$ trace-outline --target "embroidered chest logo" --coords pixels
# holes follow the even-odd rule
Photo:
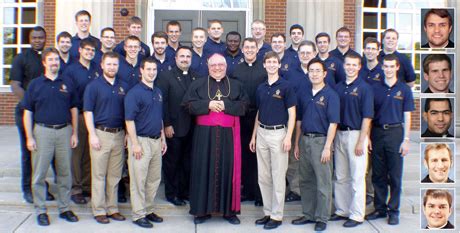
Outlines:
[[[331,63],[329,67],[328,68],[328,69],[336,71],[334,70],[336,70],[335,65],[335,63]]]
[[[239,62],[237,63],[240,64],[244,62],[244,58],[240,58]]]
[[[284,71],[288,71],[289,67],[289,64],[285,64],[282,69]]]
[[[64,93],[68,93],[67,86],[64,84],[62,84],[60,89],[59,90],[59,91]]]
[[[350,91],[350,95],[354,96],[358,96],[358,87],[355,87],[352,91],[351,93]]]
[[[99,77],[99,73],[97,72],[95,72],[95,76],[96,78]]]
[[[177,77],[178,81],[181,81],[181,77],[179,76]]]
[[[324,99],[324,96],[321,96],[317,102],[315,103],[322,106],[325,106],[326,104],[324,101],[325,97]]]
[[[169,64],[168,69],[169,70],[173,69],[172,68]]]
[[[160,94],[158,94],[158,101],[160,102],[164,101],[162,99],[162,95]]]
[[[125,95],[125,92],[123,88],[121,87],[119,87],[118,94],[121,95]]]
[[[195,81],[197,79],[194,77],[192,77],[192,81]]]
[[[372,77],[372,80],[377,81],[381,81],[380,77],[380,73],[377,73],[373,79]]]
[[[275,94],[271,95],[276,98],[280,99],[284,98],[279,94],[281,93],[280,89],[277,89],[275,92]]]
[[[400,91],[398,91],[394,97],[394,98],[399,100],[403,100],[405,98],[402,96],[402,92]]]

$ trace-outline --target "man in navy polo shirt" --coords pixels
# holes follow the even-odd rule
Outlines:
[[[351,54],[357,55],[357,56],[361,57],[357,52],[350,48],[350,46],[352,35],[351,31],[346,27],[340,27],[336,32],[336,36],[337,48],[331,51],[330,50],[330,55],[335,57],[337,58],[343,63],[346,56],[346,55]]]
[[[383,35],[382,44],[383,48],[380,52],[378,58],[379,62],[383,65],[383,59],[385,55],[391,54],[395,54],[399,61],[400,66],[397,75],[398,79],[404,82],[411,87],[413,87],[415,83],[416,76],[415,75],[414,69],[411,62],[405,55],[400,53],[397,51],[399,34],[395,29],[390,28],[384,31]]]
[[[145,228],[150,228],[154,226],[148,221],[161,222],[164,220],[153,212],[153,204],[161,179],[162,156],[166,151],[167,147],[163,130],[162,111],[163,98],[160,89],[154,86],[154,81],[157,76],[157,66],[155,62],[152,58],[148,58],[141,61],[140,70],[142,77],[141,82],[134,86],[126,96],[124,104],[125,108],[125,116],[126,128],[129,136],[128,145],[128,165],[130,176],[131,201],[133,216],[133,222],[138,225]]]
[[[284,52],[290,55],[289,56],[295,57],[295,58],[299,59],[298,53],[298,49],[300,44],[303,40],[304,34],[304,30],[302,26],[298,24],[295,24],[291,26],[289,32],[290,32],[291,46]]]
[[[216,19],[208,21],[208,38],[204,46],[204,52],[211,55],[215,53],[220,53],[218,54],[224,55],[225,49],[226,51],[226,46],[224,42],[221,41],[221,38],[224,32],[224,29],[221,21]]]
[[[266,26],[264,21],[259,19],[257,19],[252,22],[251,26],[251,30],[252,36],[256,41],[258,46],[258,50],[257,59],[262,60],[267,52],[272,50],[271,49],[271,44],[267,43],[264,41],[266,33]]]
[[[128,23],[128,32],[129,36],[135,36],[139,38],[141,38],[142,31],[143,25],[142,19],[137,16],[132,16]],[[141,41],[141,46],[139,53],[142,57],[143,58],[149,57],[151,55],[149,46]],[[122,41],[112,50],[120,54],[120,56],[125,57],[126,55],[126,51],[124,47],[125,45],[124,41]],[[102,39],[102,34],[101,36],[101,41]]]
[[[166,26],[166,31],[165,31],[168,36],[168,46],[167,46],[165,51],[167,56],[174,58],[178,48],[181,46],[180,41],[181,34],[182,30],[181,29],[181,25],[178,21],[174,20],[173,21],[169,21]]]
[[[366,183],[365,178],[368,158],[367,153],[369,130],[374,111],[373,106],[373,93],[370,85],[364,80],[357,76],[361,67],[361,57],[351,53],[345,56],[344,67],[346,74],[346,79],[337,84],[335,88],[340,98],[341,111],[340,122],[334,145],[334,160],[336,179],[334,187],[334,202],[336,209],[335,213],[331,216],[330,221],[345,220],[344,227],[355,227],[363,222],[365,213]]]
[[[411,113],[414,109],[414,102],[411,89],[405,83],[398,79],[398,70],[400,66],[398,58],[394,53],[384,56],[383,67],[385,78],[380,84],[373,85],[374,97],[374,106],[375,114],[371,133],[372,151],[372,180],[374,187],[374,203],[375,211],[365,217],[367,220],[371,220],[388,217],[388,224],[393,225],[399,224],[399,211],[402,182],[403,160],[409,151],[409,136],[411,121]],[[388,186],[390,186],[390,194],[388,199]]]
[[[309,223],[315,223],[315,231],[322,231],[326,229],[331,210],[332,192],[332,144],[335,136],[337,125],[340,121],[340,101],[336,92],[324,82],[327,73],[325,64],[319,58],[315,58],[310,61],[308,68],[309,78],[312,84],[311,89],[306,89],[298,94],[298,112],[295,149],[295,155],[299,162],[300,186],[302,205],[304,216],[292,221],[293,225],[301,225]]]
[[[71,149],[76,147],[78,143],[77,130],[77,118],[76,93],[70,80],[63,80],[59,75],[59,52],[54,48],[45,49],[42,55],[42,63],[45,69],[45,73],[31,82],[27,91],[24,97],[24,123],[27,141],[27,147],[32,153],[32,158],[33,180],[32,185],[34,204],[38,214],[37,221],[39,225],[46,226],[50,224],[45,203],[47,193],[45,179],[52,159],[55,158],[58,190],[58,201],[59,217],[65,219],[70,222],[78,222],[78,217],[69,209],[71,182],[70,165]]]
[[[60,57],[60,71],[59,69],[60,74],[62,74],[66,67],[72,63],[72,60],[69,53],[72,44],[71,43],[71,38],[72,38],[71,34],[66,31],[63,31],[57,35],[56,40],[57,45],[56,48],[58,49]]]
[[[364,51],[364,63],[360,71],[359,76],[363,78],[366,82],[370,84],[379,83],[384,79],[384,74],[382,68],[377,59],[379,53],[380,43],[375,37],[369,37],[365,39],[363,47]]]
[[[244,90],[249,97],[250,102],[246,114],[240,118],[241,124],[242,161],[242,183],[243,187],[242,192],[242,201],[250,201],[255,200],[255,206],[262,206],[262,199],[257,179],[257,158],[255,153],[250,150],[249,145],[252,134],[257,111],[256,104],[256,92],[259,85],[266,81],[267,77],[267,73],[263,65],[263,60],[257,58],[258,51],[257,42],[252,38],[245,38],[243,41],[243,45],[242,49],[244,57],[243,61],[236,66],[231,78],[236,79],[241,82]]]
[[[226,49],[224,55],[225,58],[227,63],[227,75],[231,75],[235,68],[237,64],[238,64],[244,60],[243,55],[243,54],[240,49],[241,40],[241,36],[238,32],[234,31],[230,31],[226,36]]]
[[[326,32],[322,32],[318,34],[317,34],[315,38],[316,43],[319,52],[317,56],[319,58],[323,61],[327,68],[327,72],[331,74],[332,74],[335,79],[336,84],[337,83],[345,79],[345,73],[343,67],[343,63],[337,58],[331,55],[329,52],[330,37],[329,34],[325,33]]]
[[[154,51],[152,55],[152,56],[155,60],[157,63],[158,73],[172,69],[174,65],[174,56],[168,56],[166,53],[166,48],[168,44],[168,37],[166,33],[160,31],[153,34],[152,33],[151,39]]]
[[[198,76],[205,77],[207,77],[209,72],[208,73],[207,58],[208,54],[205,54],[203,48],[206,41],[206,29],[199,27],[192,29],[192,36],[191,40],[193,49],[192,50],[192,62],[190,68],[192,71],[196,72]]]
[[[102,55],[107,52],[112,51],[116,45],[116,43],[115,30],[110,27],[106,27],[101,30],[101,46],[100,50],[96,50],[96,53],[93,60],[98,66],[100,66]]]
[[[79,10],[75,15],[75,19],[77,28],[77,32],[75,36],[73,37],[72,38],[72,46],[70,50],[70,55],[74,61],[78,60],[79,56],[79,45],[82,39],[89,38],[95,41],[97,50],[99,50],[101,46],[99,39],[95,37],[90,34],[91,16],[91,15],[88,11],[84,10]]]
[[[271,36],[271,45],[272,51],[276,52],[280,58],[281,62],[281,67],[279,70],[281,76],[284,77],[288,78],[289,71],[292,70],[296,69],[300,66],[300,62],[298,58],[294,57],[292,53],[287,53],[285,52],[286,44],[286,38],[284,34],[280,33],[276,33]]]
[[[255,221],[257,225],[264,225],[264,229],[273,229],[282,224],[284,205],[286,182],[285,176],[288,165],[288,154],[291,149],[291,141],[292,135],[295,125],[296,105],[297,101],[295,92],[290,84],[279,76],[279,70],[281,62],[277,54],[273,51],[267,53],[264,58],[264,66],[268,75],[268,79],[257,87],[256,97],[258,109],[250,144],[250,148],[253,153],[257,151],[258,169],[258,180],[262,195],[264,206],[264,217]]]
[[[118,184],[121,178],[124,159],[123,151],[124,149],[124,139],[125,135],[123,127],[124,119],[124,99],[128,85],[121,80],[117,75],[119,64],[119,55],[114,52],[108,52],[103,55],[101,64],[103,72],[103,76],[92,81],[86,88],[84,95],[84,104],[83,108],[85,121],[89,136],[91,164],[91,202],[94,216],[97,222],[103,224],[109,223],[109,217],[117,221],[122,221],[126,218],[118,212],[117,196]]]
[[[91,180],[90,171],[91,167],[90,162],[88,138],[88,132],[86,129],[83,116],[83,96],[86,86],[93,80],[97,78],[101,75],[100,66],[92,61],[95,54],[96,45],[94,41],[88,38],[84,38],[80,43],[79,48],[80,55],[78,61],[71,64],[63,73],[63,79],[71,81],[77,92],[77,106],[80,111],[78,118],[79,129],[78,134],[79,144],[76,148],[72,150],[72,191],[71,195],[72,201],[78,204],[87,204],[83,194],[88,197],[91,190]]]
[[[139,82],[141,77],[140,70],[140,64],[143,57],[140,53],[141,47],[141,42],[139,38],[135,36],[128,36],[124,41],[124,49],[126,52],[126,56],[120,58],[120,63],[117,75],[125,82],[129,85],[129,89],[125,91],[127,91],[134,86]]]

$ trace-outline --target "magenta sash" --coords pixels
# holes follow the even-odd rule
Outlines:
[[[239,117],[226,114],[222,112],[217,113],[215,112],[211,112],[207,115],[202,115],[198,116],[196,121],[198,125],[207,126],[212,126],[231,127],[233,132],[234,152],[234,157],[232,185],[232,205],[231,210],[236,212],[240,212],[240,197],[241,175],[241,152],[240,129],[240,124]]]

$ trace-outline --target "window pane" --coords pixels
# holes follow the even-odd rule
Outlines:
[[[4,0],[5,3],[14,3],[18,2],[18,0]]]
[[[412,31],[413,27],[412,20],[412,15],[410,14],[399,14],[399,20],[396,21],[398,22],[397,29],[399,31],[405,31],[407,32]]]
[[[3,17],[4,24],[16,24],[17,22],[17,17],[18,11],[17,13],[17,8],[12,8],[8,7],[3,9],[4,16]]]
[[[416,84],[420,85],[420,73],[416,73],[416,77],[415,84]],[[420,87],[419,88],[420,90]]]
[[[22,36],[20,43],[23,44],[29,44],[29,37],[28,39],[29,32],[33,29],[31,28],[21,28],[21,34],[22,32],[21,38]]]
[[[17,29],[15,28],[4,28],[3,31],[3,37],[4,35],[3,42],[5,44],[16,44],[17,42]]]
[[[421,55],[420,53],[416,53],[415,56],[415,63],[414,68],[415,70],[419,70],[421,69],[420,66]]]
[[[5,85],[9,85],[10,81],[10,68],[4,68],[3,71],[3,81],[2,79],[3,83],[1,84]]]
[[[378,7],[379,0],[364,0],[364,7]]]
[[[386,29],[388,28],[387,21],[387,13],[381,13],[381,29]]]
[[[378,39],[377,34],[376,32],[364,32],[363,35],[363,43],[365,39],[369,37],[373,37]]]
[[[405,2],[401,1],[398,5],[398,9],[412,9],[413,7],[414,6],[410,3]]]
[[[396,23],[396,14],[392,13],[387,13],[385,17],[386,22],[386,26],[385,28],[381,27],[383,28],[381,29],[394,28],[396,27],[395,21]],[[383,22],[382,23],[383,25]]]
[[[36,8],[23,8],[22,13],[22,21],[20,21],[24,24],[35,24],[35,20]]]
[[[12,61],[14,57],[17,53],[16,50],[17,52],[16,48],[4,48],[3,51],[3,64],[7,65],[12,64]]]
[[[364,13],[364,23],[363,27],[367,29],[377,29],[377,13]]]
[[[400,33],[399,35],[398,44],[398,49],[401,50],[411,50],[413,49],[412,38],[412,34],[404,34]],[[402,30],[397,29],[400,31]]]

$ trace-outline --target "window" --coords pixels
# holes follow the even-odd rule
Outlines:
[[[4,86],[9,85],[9,77],[12,61],[15,55],[21,52],[22,49],[30,47],[28,43],[28,36],[30,29],[37,25],[37,1],[25,0],[3,0],[3,2],[0,6],[0,19],[3,23],[0,24],[0,69],[0,86]]]
[[[422,8],[445,7],[447,4],[445,0],[418,1],[416,0],[363,0],[362,22],[361,49],[364,41],[368,37],[376,37],[380,42],[384,29],[393,28],[397,30],[399,34],[398,47],[398,51],[406,55],[411,60],[414,67],[417,79],[415,88],[416,92],[420,90],[420,64],[421,54],[426,53],[435,53],[435,51],[424,51],[420,50],[420,36],[421,28],[420,9]]]

